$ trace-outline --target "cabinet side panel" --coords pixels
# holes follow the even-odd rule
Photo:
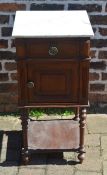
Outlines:
[[[90,56],[90,39],[86,38],[88,39],[83,39],[85,40],[81,39],[80,41],[79,54],[80,59],[81,57],[85,58],[89,58]]]
[[[19,61],[19,59],[22,59],[26,57],[26,55],[25,43],[24,39],[18,38],[16,39],[15,39],[16,53]]]
[[[19,95],[18,99],[18,103],[20,106],[28,104],[27,103],[27,97],[26,84],[27,80],[26,79],[27,74],[26,70],[26,66],[25,62],[21,60],[22,61],[18,61],[17,63],[18,75],[18,97]]]
[[[89,63],[90,65],[89,60],[85,61],[80,62],[80,97],[79,98],[80,104],[87,105],[88,103],[88,90],[89,76]]]

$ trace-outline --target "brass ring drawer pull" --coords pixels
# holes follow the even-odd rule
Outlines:
[[[34,82],[30,81],[28,82],[27,83],[27,87],[29,88],[33,88],[34,86]]]
[[[58,54],[58,50],[57,47],[51,46],[49,49],[49,54],[50,56],[54,56]]]

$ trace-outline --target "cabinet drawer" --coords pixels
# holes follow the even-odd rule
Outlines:
[[[35,58],[33,59],[40,58],[54,58],[52,59],[56,58],[63,59],[70,58],[77,59],[89,57],[89,48],[90,42],[88,39],[84,38],[76,39],[78,38],[73,39],[59,38],[61,39],[56,38],[55,40],[55,38],[33,39],[29,39],[25,38],[27,39],[16,39],[16,46],[17,50],[16,51],[19,58]]]

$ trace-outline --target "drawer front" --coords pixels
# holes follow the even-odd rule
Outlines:
[[[41,103],[65,103],[63,102],[77,103],[78,101],[78,85],[79,81],[78,72],[78,64],[76,61],[72,61],[72,63],[68,61],[69,62],[61,61],[46,61],[46,60],[41,62],[39,61],[33,61],[29,60],[31,61],[27,61],[27,83],[26,83],[28,99],[28,104]]]
[[[58,39],[59,38],[54,39],[50,38],[45,39],[41,38],[43,39],[16,39],[16,51],[19,58],[35,58],[33,59],[40,58],[50,58],[52,59],[56,58],[63,59],[70,58],[77,59],[89,57],[89,51],[90,43],[89,39],[85,39],[81,38],[77,39],[66,39],[62,38]]]

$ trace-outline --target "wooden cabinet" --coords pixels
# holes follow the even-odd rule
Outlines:
[[[89,22],[87,14],[85,11],[64,12],[58,11],[60,12],[17,12],[16,17],[13,33],[16,38],[15,42],[16,44],[17,61],[18,75],[19,99],[19,106],[22,112],[21,116],[22,122],[23,140],[23,144],[22,153],[24,162],[28,162],[28,157],[30,150],[41,151],[75,151],[79,152],[78,158],[82,164],[84,157],[84,130],[86,115],[86,111],[85,107],[88,106],[88,86],[89,78],[90,46],[90,38],[93,34],[92,29]],[[62,120],[40,121],[36,121],[28,120],[28,112],[27,112],[29,108],[35,108],[38,107],[72,107],[76,108],[75,116],[73,120]],[[76,34],[74,29],[72,29],[75,22],[73,19],[74,12],[78,14],[77,23],[81,24],[80,28],[76,28]],[[29,31],[24,27],[28,25],[28,21],[33,19],[34,15],[37,25],[29,27]],[[17,30],[17,28],[20,22],[19,19],[24,22],[23,28]],[[53,30],[52,27],[54,22],[57,22],[57,31]],[[44,27],[41,31],[41,25],[37,18],[40,18],[41,22]],[[60,19],[54,21],[55,16],[57,17],[58,14]],[[66,21],[70,18],[73,25]],[[84,19],[82,22],[80,15]],[[83,23],[85,19],[87,23]],[[66,27],[64,31],[62,27]],[[20,18],[22,14],[22,20]],[[88,24],[88,29],[86,25],[86,24]],[[69,29],[71,26],[71,32]],[[77,121],[80,119],[80,122]]]
[[[63,105],[67,106],[71,106],[71,104],[80,105],[78,104],[84,105],[88,105],[88,84],[89,60],[90,62],[89,54],[90,42],[89,38],[70,39],[66,38],[59,38],[55,39],[51,38],[41,40],[41,38],[37,39],[30,39],[24,39],[16,39],[16,46],[18,58],[18,67],[20,80],[19,83],[19,91],[23,93],[19,102],[20,106],[24,102],[23,106],[24,105],[33,105],[38,106],[56,104],[60,106]],[[52,49],[56,49],[56,53],[51,54]],[[22,103],[22,97],[26,91],[25,97],[23,97],[24,101]],[[26,77],[26,82],[23,84],[24,78],[21,77]]]

